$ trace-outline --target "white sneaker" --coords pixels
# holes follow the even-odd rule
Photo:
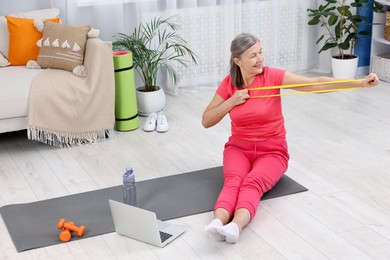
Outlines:
[[[150,132],[155,130],[156,129],[157,121],[157,114],[155,113],[151,113],[148,117],[145,124],[144,125],[143,130],[147,132]]]
[[[159,133],[165,132],[169,130],[169,125],[167,121],[166,117],[161,111],[157,116],[157,132],[161,132]]]

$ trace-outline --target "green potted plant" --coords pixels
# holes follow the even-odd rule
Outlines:
[[[131,51],[133,59],[133,66],[142,78],[143,86],[136,88],[139,115],[147,115],[153,112],[157,112],[163,109],[165,104],[165,95],[162,88],[157,85],[157,78],[158,72],[162,69],[166,70],[174,86],[179,81],[179,76],[173,65],[180,64],[186,67],[193,63],[197,64],[196,55],[188,46],[187,42],[180,36],[179,32],[180,28],[179,24],[174,21],[174,17],[165,18],[154,18],[144,24],[141,23],[135,28],[133,33],[129,35],[120,32],[113,43],[114,50],[126,50]],[[153,93],[154,97],[152,101],[147,101],[145,97],[149,93]]]
[[[365,10],[370,10],[374,12],[383,12],[383,5],[374,0],[323,0],[324,4],[319,5],[318,9],[307,9],[310,19],[308,22],[309,25],[319,25],[325,28],[325,33],[318,38],[316,44],[323,43],[318,53],[331,49],[336,49],[337,53],[332,56],[332,71],[334,76],[338,78],[354,78],[358,63],[358,58],[354,53],[357,38],[369,37],[371,34],[371,30],[358,25],[371,25],[369,19],[363,15]],[[338,68],[340,62],[343,64]]]

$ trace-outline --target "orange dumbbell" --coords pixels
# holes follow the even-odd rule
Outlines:
[[[64,229],[63,232],[62,230],[59,236],[59,239],[64,242],[66,242],[70,240],[72,236],[70,231],[68,229]]]
[[[83,236],[84,232],[86,228],[82,225],[79,227],[73,224],[75,223],[71,222],[65,222],[67,221],[63,218],[62,217],[59,221],[58,225],[58,229],[65,229],[60,233],[60,237],[59,235],[61,241],[69,241],[71,237],[71,231],[74,232],[76,232],[79,237]]]

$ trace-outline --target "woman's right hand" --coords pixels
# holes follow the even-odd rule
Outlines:
[[[202,125],[206,128],[213,126],[219,122],[232,108],[238,105],[245,103],[248,98],[250,98],[249,94],[247,89],[242,89],[236,91],[229,99],[225,100],[220,96],[216,93],[211,101],[203,113],[202,118]]]
[[[230,99],[233,105],[234,106],[236,106],[245,103],[248,98],[250,98],[250,96],[248,92],[248,89],[239,89],[241,90],[237,90]]]

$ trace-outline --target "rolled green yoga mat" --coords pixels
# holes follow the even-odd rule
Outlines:
[[[116,126],[116,130],[121,131],[128,131],[133,130],[139,127],[138,111],[135,87],[134,75],[132,53],[128,51],[120,51],[116,52],[113,52],[113,57],[115,73],[115,108]]]

